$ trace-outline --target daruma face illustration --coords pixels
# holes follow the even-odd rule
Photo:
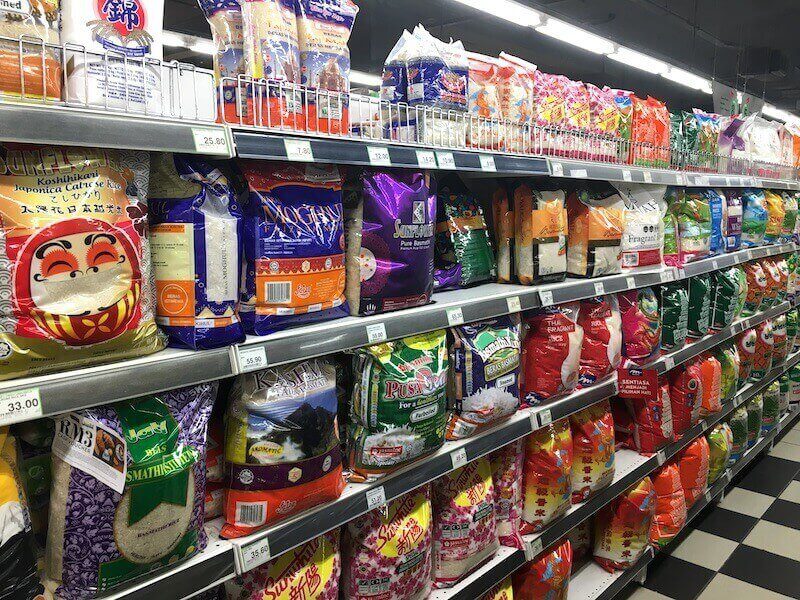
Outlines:
[[[130,239],[124,231],[104,221],[84,219],[72,219],[51,225],[30,238],[20,251],[14,283],[18,304],[23,313],[29,313],[45,334],[63,340],[69,345],[86,345],[108,340],[120,334],[136,314],[141,286],[141,276],[138,256]]]

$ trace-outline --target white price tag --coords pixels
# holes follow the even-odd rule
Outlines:
[[[230,155],[228,141],[224,130],[220,130],[208,128],[200,128],[194,127],[192,131],[195,149],[198,153],[218,155]]]
[[[675,367],[674,359],[668,356],[664,358],[665,370],[670,370]]]
[[[526,544],[530,556],[530,560],[534,559],[537,556],[543,551],[543,542],[541,536],[539,536],[532,540],[531,540],[529,544]]]
[[[709,490],[707,490],[704,495],[705,499],[707,503],[710,503],[712,498],[711,491]]]
[[[685,185],[686,181],[683,175],[681,174],[676,174],[675,177],[675,184],[678,185]]]
[[[747,258],[748,260],[752,260],[754,256],[754,254],[753,250],[747,250]]]
[[[552,163],[552,172],[553,176],[560,177],[562,177],[564,172],[563,171],[563,165],[560,163]]]
[[[431,151],[417,150],[416,152],[418,164],[420,168],[427,169],[437,169],[436,155]]]
[[[605,293],[604,284],[601,282],[595,282],[594,285],[595,294],[599,295],[603,295]]]
[[[659,466],[663,465],[665,463],[666,459],[665,451],[660,449],[657,453],[657,461]]]
[[[635,289],[636,285],[635,277],[626,277],[626,287],[629,289]]]
[[[623,180],[627,182],[631,182],[632,180],[632,176],[631,171],[627,170],[623,170],[622,173]]]
[[[539,426],[542,427],[549,425],[552,421],[552,415],[550,409],[546,409],[539,412],[538,413]]]
[[[237,346],[239,371],[245,373],[265,368],[267,367],[266,349],[262,346]]]
[[[461,448],[452,452],[451,453],[451,458],[453,470],[459,468],[467,464],[468,460],[467,455],[465,448]]]
[[[718,261],[716,260],[712,260],[712,268],[715,270],[717,270],[719,267]]]
[[[461,306],[456,308],[449,309],[446,311],[448,323],[451,327],[452,326],[460,325],[464,323],[464,319],[462,310]]]
[[[240,548],[243,573],[251,570],[269,561],[271,557],[270,552],[269,539],[266,538],[253,542]]]
[[[733,178],[727,177],[725,179],[726,183],[727,184],[725,185],[729,187],[733,185]]]
[[[313,162],[314,158],[311,143],[307,140],[285,139],[284,142],[287,159],[291,161],[308,162]]]
[[[387,336],[384,322],[372,324],[366,326],[368,341],[371,344],[375,344],[386,340]]]
[[[456,170],[456,166],[453,154],[452,152],[436,152],[436,157],[438,164],[439,168],[445,170]]]
[[[651,183],[653,182],[652,173],[648,171],[643,171],[643,176],[645,183]]]
[[[367,491],[366,494],[367,509],[372,510],[385,505],[386,501],[385,491],[383,486],[378,486]]]
[[[763,187],[764,183],[763,180],[756,178],[754,178],[753,181],[753,185],[754,187],[759,188]]]
[[[391,166],[391,160],[388,147],[382,146],[368,146],[367,150],[369,157],[370,165],[375,166]]]
[[[670,282],[674,281],[675,277],[675,272],[671,269],[669,269],[661,272],[660,277],[662,283]]]
[[[588,174],[586,169],[575,169],[570,171],[570,176],[574,178],[584,178],[588,177]]]
[[[39,390],[37,387],[28,389],[13,391],[0,394],[0,426],[1,426],[42,417],[42,408]]]
[[[480,155],[479,158],[480,160],[481,170],[487,172],[495,172],[497,171],[494,157],[490,155]]]
[[[541,306],[549,306],[553,304],[553,295],[551,291],[540,291],[539,293],[540,301]]]
[[[515,296],[507,298],[507,305],[509,313],[516,313],[521,312],[521,302],[519,296]]]

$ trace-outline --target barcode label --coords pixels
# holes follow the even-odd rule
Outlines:
[[[246,526],[251,527],[263,525],[266,521],[266,515],[267,501],[260,502],[237,502],[235,513],[235,525],[240,526]]]
[[[267,282],[265,285],[266,302],[272,304],[277,304],[279,303],[286,304],[291,302],[292,298],[291,282]]]
[[[559,163],[552,163],[552,172],[553,176],[555,176],[559,177],[563,176],[563,165]]]
[[[549,306],[553,304],[553,295],[551,291],[539,291],[540,302],[542,306]]]
[[[387,339],[385,324],[381,322],[381,323],[372,324],[366,326],[368,341],[371,344],[379,343]]]
[[[521,311],[521,302],[519,296],[515,296],[507,298],[507,305],[509,313],[516,313]]]
[[[539,426],[544,427],[552,423],[552,415],[550,409],[546,409],[538,413]]]
[[[648,171],[643,172],[643,176],[645,183],[653,183],[652,174]]]
[[[670,370],[674,367],[675,363],[673,358],[669,356],[664,358],[665,371],[666,370]]]
[[[594,288],[595,294],[599,295],[603,295],[605,292],[604,288],[604,284],[601,282],[595,282],[594,284]]]
[[[459,468],[463,466],[468,463],[467,454],[465,448],[461,448],[451,453],[451,458],[453,469]]]
[[[627,277],[626,280],[626,284],[627,288],[632,290],[636,288],[636,281],[634,277]]]

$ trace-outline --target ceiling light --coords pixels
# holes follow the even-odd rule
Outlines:
[[[351,70],[350,75],[350,80],[351,84],[357,84],[369,87],[376,87],[380,86],[382,82],[382,78],[376,75],[355,70]]]
[[[771,104],[765,103],[762,109],[762,115],[785,122],[796,121],[797,117],[785,110],[778,108]]]
[[[699,90],[708,94],[712,94],[711,82],[709,80],[679,68],[672,66],[665,72],[661,73],[662,77],[688,87]]]
[[[664,62],[633,50],[619,46],[616,51],[607,56],[616,61],[653,74],[659,74],[663,73],[669,69],[669,65]]]
[[[539,12],[521,4],[510,0],[454,0],[465,5],[519,25],[532,27],[541,23],[542,18]]]
[[[609,40],[567,23],[550,17],[549,16],[544,25],[540,25],[536,27],[536,31],[597,54],[609,54],[615,51],[615,44]]]

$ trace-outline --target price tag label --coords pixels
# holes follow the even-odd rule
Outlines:
[[[651,183],[653,182],[652,173],[648,171],[644,171],[643,174],[644,179],[645,183]]]
[[[553,304],[553,295],[551,291],[539,291],[540,304],[543,306],[549,306]]]
[[[665,451],[663,450],[659,450],[657,454],[657,461],[659,466],[663,465],[665,463],[666,459]]]
[[[382,146],[368,146],[367,150],[369,157],[370,164],[373,166],[391,166],[391,160],[388,147]]]
[[[265,368],[269,365],[267,365],[266,349],[262,346],[237,346],[239,371],[245,373]]]
[[[378,486],[367,491],[366,494],[367,509],[372,510],[380,507],[386,505],[386,498],[385,491],[383,486]]]
[[[747,254],[746,252],[747,258],[748,260],[752,260],[754,256],[754,254],[753,250],[747,250]]]
[[[32,389],[19,390],[0,394],[0,426],[1,426],[42,417],[42,406],[40,396],[39,388],[30,388]]]
[[[734,407],[738,407],[744,402],[743,397],[737,395],[737,396],[734,397]]]
[[[385,323],[379,323],[371,324],[366,326],[368,341],[371,344],[375,344],[386,340],[387,336],[385,327]]]
[[[601,282],[595,282],[594,285],[594,290],[596,295],[602,295],[605,293],[604,284]]]
[[[529,556],[529,560],[533,559],[540,554],[543,550],[543,542],[541,536],[538,536],[525,545],[528,550]]]
[[[563,171],[563,165],[560,163],[552,163],[552,172],[553,176],[560,177],[562,177],[564,172]]]
[[[436,169],[437,167],[436,157],[433,151],[416,150],[416,153],[419,167],[425,169]]]
[[[754,187],[759,188],[763,187],[764,183],[763,180],[756,178],[755,179],[754,177],[753,182]]]
[[[668,356],[664,358],[665,370],[670,370],[675,367],[674,359]]]
[[[707,490],[704,495],[705,499],[707,503],[710,503],[712,499],[711,491],[709,490]]]
[[[674,281],[675,277],[675,272],[671,269],[667,269],[669,270],[662,271],[660,275],[660,279],[662,283],[670,282]]]
[[[487,172],[495,172],[497,171],[494,157],[490,155],[480,155],[479,158],[482,171]]]
[[[587,170],[583,169],[575,169],[570,171],[570,176],[574,178],[584,178],[588,177],[588,175]]]
[[[287,159],[291,161],[306,162],[313,162],[314,158],[311,144],[308,140],[285,139],[284,142]]]
[[[195,149],[199,153],[217,155],[230,155],[228,140],[224,131],[210,128],[200,128],[194,127],[192,131]]]
[[[552,421],[552,415],[550,409],[546,409],[539,412],[538,413],[539,426],[542,427],[549,425]]]
[[[467,455],[465,448],[461,448],[452,452],[451,453],[451,458],[453,469],[459,468],[467,464],[468,460]]]
[[[622,173],[623,180],[627,182],[631,182],[632,180],[632,176],[631,171],[627,170],[623,170]]]
[[[464,319],[462,310],[461,306],[456,308],[448,309],[446,313],[447,315],[448,325],[453,326],[460,325],[464,323]]]
[[[717,270],[719,267],[718,261],[716,260],[712,260],[712,268],[715,270]]]
[[[515,296],[507,298],[507,305],[509,313],[516,313],[521,312],[521,302],[519,296]]]
[[[457,169],[453,154],[452,152],[436,152],[436,157],[438,164],[439,168],[445,170],[453,170]]]
[[[725,178],[726,182],[726,186],[728,186],[729,187],[733,185],[733,179],[729,177],[727,177]]]
[[[686,181],[683,175],[681,174],[676,174],[675,177],[675,184],[678,185],[685,185]]]
[[[626,277],[626,287],[629,289],[635,289],[636,285],[635,277]]]
[[[269,540],[265,538],[241,547],[240,551],[241,555],[242,570],[245,572],[253,569],[269,561],[271,557],[270,552]]]

